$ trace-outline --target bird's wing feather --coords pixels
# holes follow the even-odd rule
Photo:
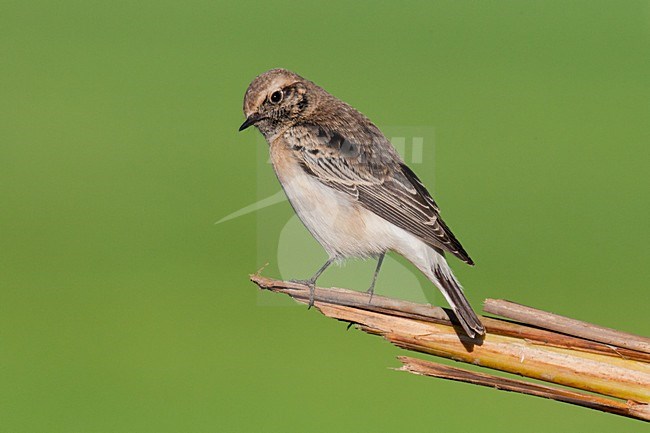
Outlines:
[[[314,125],[293,126],[288,142],[303,169],[324,184],[349,195],[358,201],[362,206],[395,225],[411,233],[430,246],[448,251],[470,265],[474,263],[439,215],[439,208],[423,184],[411,170],[403,163],[390,143],[377,129],[357,133],[357,137],[347,137],[337,131]]]

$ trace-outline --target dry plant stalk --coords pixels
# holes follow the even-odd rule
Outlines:
[[[565,317],[512,302],[494,299],[487,299],[484,304],[484,311],[529,325],[535,326],[558,332],[572,335],[599,342],[650,354],[650,339],[581,321]]]
[[[638,350],[643,345],[627,344],[625,348],[577,337],[569,326],[564,326],[561,333],[539,328],[544,323],[536,322],[534,327],[495,318],[481,317],[488,333],[480,339],[471,339],[464,334],[453,313],[445,309],[375,295],[370,303],[368,294],[337,288],[316,288],[314,306],[326,316],[355,324],[366,332],[381,336],[396,345],[405,349],[434,355],[604,395],[596,398],[592,395],[490,375],[459,369],[448,370],[443,374],[435,364],[424,361],[408,361],[404,369],[411,372],[490,386],[531,395],[535,395],[629,417],[650,421],[650,353]],[[308,303],[309,291],[303,284],[280,281],[255,275],[250,277],[260,288],[288,294],[299,302]],[[627,341],[643,342],[644,338],[625,334]],[[578,333],[588,327],[580,321]],[[627,404],[614,398],[628,400]],[[537,315],[539,310],[529,309]],[[492,301],[497,304],[508,301]]]
[[[521,380],[505,378],[483,373],[476,372],[410,357],[401,356],[397,358],[404,364],[399,370],[408,372],[418,375],[422,375],[464,382],[482,386],[491,387],[501,390],[515,392],[554,400],[627,417],[647,420],[650,415],[649,411],[650,405],[638,403],[629,400],[625,402],[608,398],[585,394],[549,386],[537,384]]]

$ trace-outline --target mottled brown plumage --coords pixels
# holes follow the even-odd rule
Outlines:
[[[443,251],[449,252],[470,265],[473,261],[441,218],[439,208],[423,184],[406,165],[389,141],[370,120],[349,105],[331,95],[322,88],[292,72],[282,69],[274,69],[259,76],[250,85],[244,98],[244,112],[247,118],[240,130],[255,125],[268,141],[274,169],[292,205],[305,225],[328,252],[331,260],[308,282],[313,286],[318,275],[334,260],[354,256],[363,257],[376,256],[382,259],[385,251],[392,250],[405,256],[429,277],[443,292],[469,335],[481,334],[485,331],[463,295],[462,290],[443,257]]]

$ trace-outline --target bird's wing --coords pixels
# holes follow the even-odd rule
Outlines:
[[[470,265],[474,263],[439,215],[439,208],[421,181],[403,162],[387,139],[377,129],[366,131],[353,137],[346,137],[341,132],[315,125],[301,125],[293,128],[288,140],[290,147],[306,173],[314,177],[324,184],[349,195],[367,209],[393,224],[411,233],[430,246],[448,251]]]

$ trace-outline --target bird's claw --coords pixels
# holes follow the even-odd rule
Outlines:
[[[372,286],[365,292],[370,295],[369,296],[368,304],[369,304],[373,301],[372,300],[374,293],[374,285]]]
[[[305,285],[308,286],[309,290],[309,297],[308,310],[314,305],[315,287],[315,282],[312,280],[307,280],[293,279],[289,282]]]

